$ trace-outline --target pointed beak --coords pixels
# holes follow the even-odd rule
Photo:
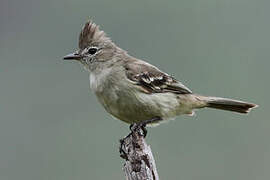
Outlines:
[[[72,53],[70,54],[69,54],[63,57],[63,60],[78,60],[82,59],[82,56],[80,54],[76,53]]]

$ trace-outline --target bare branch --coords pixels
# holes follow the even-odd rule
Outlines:
[[[125,159],[126,161],[123,168],[125,175],[127,180],[159,180],[158,174],[156,168],[155,161],[152,154],[150,146],[147,145],[145,140],[142,134],[140,128],[139,130],[132,132],[130,135],[123,139],[121,143],[121,157]]]

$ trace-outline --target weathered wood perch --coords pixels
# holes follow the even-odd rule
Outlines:
[[[155,161],[152,154],[150,146],[146,144],[146,142],[142,134],[140,129],[138,130],[133,132],[122,141],[121,144],[120,156],[126,160],[123,169],[127,180],[159,180],[158,174],[156,168]]]

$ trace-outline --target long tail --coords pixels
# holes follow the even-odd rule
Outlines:
[[[209,97],[205,96],[195,95],[196,99],[204,102],[202,107],[206,107],[230,111],[241,113],[247,113],[253,108],[257,107],[258,105],[255,104],[242,101],[225,98],[215,97]]]

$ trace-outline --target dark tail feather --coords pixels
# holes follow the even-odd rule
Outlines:
[[[208,97],[206,101],[207,104],[206,107],[218,109],[224,110],[237,112],[240,113],[247,113],[253,108],[257,107],[257,105],[255,104],[245,102],[241,101],[224,98]]]

